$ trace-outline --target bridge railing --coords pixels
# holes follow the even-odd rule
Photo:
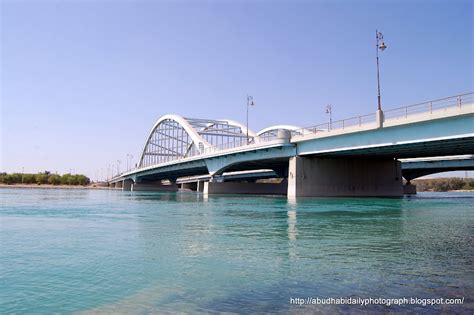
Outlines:
[[[367,124],[375,121],[375,114],[366,114],[368,115],[363,115],[349,118],[341,120],[335,121],[319,124],[315,126],[298,129],[291,132],[292,136],[302,136],[310,134],[319,134],[326,133],[330,132],[334,130],[338,130],[351,129],[355,127],[360,127]]]
[[[474,93],[469,93],[435,100],[416,104],[384,111],[385,120],[397,120],[409,118],[419,114],[423,114],[432,113],[441,110],[446,110],[454,108],[461,108],[465,105],[473,103],[473,97]]]
[[[420,114],[430,114],[434,112],[439,112],[439,110],[446,110],[456,108],[461,108],[466,105],[474,103],[474,92],[449,97],[397,108],[384,111],[384,120],[387,121],[398,120],[410,118]],[[359,129],[375,125],[377,118],[375,113],[353,117],[332,122],[328,122],[317,125],[299,129],[292,131],[292,137],[298,137],[307,135],[326,134],[336,131]]]
[[[247,147],[257,147],[260,145],[264,145],[274,141],[278,141],[278,139],[270,137],[254,137],[256,138],[251,138],[249,143],[244,143],[240,145],[237,145],[233,143],[225,143],[217,145],[214,145],[203,150],[202,153],[196,155],[209,154],[222,151],[234,149],[241,149]]]

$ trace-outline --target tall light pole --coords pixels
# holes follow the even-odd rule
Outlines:
[[[128,153],[127,154],[127,171],[130,171],[132,168],[133,167],[132,163],[133,155]]]
[[[332,105],[330,104],[328,104],[326,108],[326,114],[329,114],[329,129],[328,127],[329,131],[332,127]]]
[[[378,111],[381,111],[381,104],[380,87],[380,83],[379,64],[379,50],[384,51],[387,47],[384,42],[383,36],[382,33],[381,33],[376,30],[376,52],[377,72],[377,77],[378,97]]]
[[[248,131],[249,127],[249,107],[251,106],[255,106],[254,101],[252,96],[247,95],[247,107],[246,124],[246,136],[247,144],[249,144],[249,135]]]

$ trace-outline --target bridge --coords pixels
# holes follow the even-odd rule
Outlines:
[[[285,194],[289,197],[312,196],[380,196],[385,197],[402,196],[404,187],[402,177],[409,181],[416,177],[438,172],[447,167],[424,167],[424,171],[414,168],[401,168],[403,159],[442,157],[474,154],[474,113],[473,92],[407,106],[303,128],[285,125],[272,126],[255,133],[239,122],[227,119],[207,119],[185,118],[178,115],[165,115],[159,118],[149,132],[137,167],[109,180],[111,186],[120,187],[124,190],[178,190],[178,184],[209,194],[228,193],[266,193]],[[450,162],[450,170],[463,169],[458,159]],[[271,177],[280,179],[272,182],[258,183],[255,179]]]

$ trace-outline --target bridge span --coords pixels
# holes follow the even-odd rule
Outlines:
[[[427,158],[474,154],[474,111],[473,92],[446,98],[304,128],[282,125],[266,128],[259,132],[254,132],[241,123],[227,119],[207,119],[185,118],[178,115],[163,115],[152,127],[146,139],[137,167],[109,180],[111,186],[120,187],[124,190],[177,190],[179,183],[208,194],[217,193],[268,193],[285,194],[289,197],[312,196],[373,196],[390,197],[403,195],[403,176],[407,180],[439,171],[439,167],[416,172],[414,168],[403,170],[400,160],[411,158]],[[229,177],[223,173],[252,172],[264,174],[267,179],[271,171],[279,181],[263,183],[254,182],[260,176]],[[459,162],[450,162],[451,170],[464,169]],[[183,178],[195,178],[194,183],[191,179],[184,183]]]

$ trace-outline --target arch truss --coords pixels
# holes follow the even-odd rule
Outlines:
[[[245,126],[237,122],[229,120],[216,120],[206,119],[186,118],[176,115],[165,115],[160,118],[153,127],[148,137],[140,158],[139,167],[145,167],[181,159],[205,153],[209,150],[214,148],[221,149],[231,148],[240,146],[254,142],[256,135]]]
[[[270,141],[278,138],[280,132],[285,131],[287,131],[291,133],[297,132],[301,128],[300,127],[288,125],[276,125],[274,126],[268,127],[258,132],[257,135],[259,141]]]

